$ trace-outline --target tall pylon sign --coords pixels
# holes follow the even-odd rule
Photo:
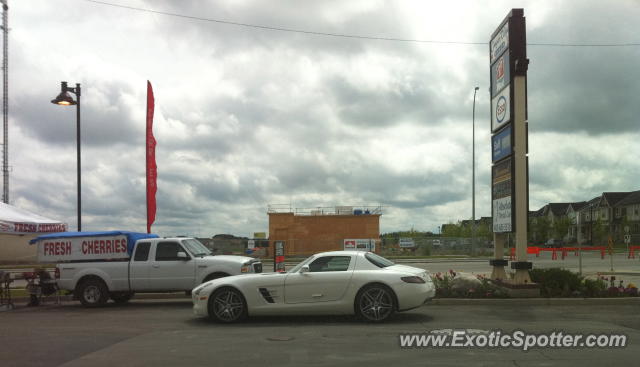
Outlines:
[[[492,153],[492,212],[494,239],[494,257],[489,264],[493,266],[492,279],[507,280],[504,268],[509,262],[503,259],[505,245],[508,234],[515,238],[516,260],[511,263],[511,268],[515,270],[515,275],[511,282],[515,284],[531,283],[528,272],[532,265],[527,259],[528,193],[528,156],[527,99],[527,73],[529,61],[526,54],[526,27],[523,9],[512,9],[491,36],[490,43],[490,74]]]

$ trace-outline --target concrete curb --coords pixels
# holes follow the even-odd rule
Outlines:
[[[431,305],[446,306],[485,305],[490,306],[490,305],[503,306],[507,305],[520,306],[588,306],[611,305],[640,305],[640,297],[622,297],[618,298],[519,298],[497,299],[469,299],[447,298],[441,298],[433,299],[429,304]]]

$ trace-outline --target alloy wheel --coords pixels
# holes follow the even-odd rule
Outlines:
[[[240,318],[243,312],[244,304],[241,296],[234,291],[230,290],[226,290],[215,295],[213,302],[213,311],[218,319],[227,322],[231,322]]]
[[[393,311],[393,298],[389,291],[384,288],[378,287],[373,287],[365,290],[361,295],[359,302],[360,313],[366,318],[372,321],[380,321],[386,319]]]

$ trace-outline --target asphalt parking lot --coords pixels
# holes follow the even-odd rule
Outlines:
[[[110,304],[102,309],[84,309],[75,302],[31,308],[22,307],[15,310],[0,313],[0,365],[5,366],[235,366],[259,365],[298,366],[304,365],[323,366],[351,365],[388,366],[404,365],[411,366],[437,365],[540,366],[636,365],[640,351],[640,326],[639,303],[588,305],[581,303],[557,306],[530,306],[506,301],[502,304],[431,305],[397,315],[385,324],[365,324],[348,317],[286,317],[254,318],[240,324],[221,325],[193,316],[190,300],[135,300],[125,305]],[[539,333],[557,330],[574,333],[622,333],[628,336],[628,346],[623,349],[537,349],[526,352],[514,349],[400,349],[398,334],[448,329],[501,330],[508,331],[517,329]]]

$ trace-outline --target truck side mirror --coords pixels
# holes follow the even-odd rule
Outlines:
[[[180,260],[189,260],[189,258],[186,253],[181,251],[177,253],[177,258]]]
[[[302,274],[302,273],[306,273],[309,272],[309,266],[307,265],[303,265],[305,266],[302,266],[299,272]]]

